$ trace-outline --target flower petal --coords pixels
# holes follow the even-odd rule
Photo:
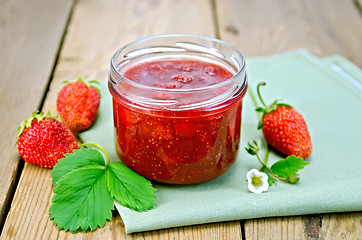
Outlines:
[[[259,194],[263,192],[268,190],[269,186],[268,181],[267,182],[268,178],[267,174],[260,172],[256,169],[252,169],[247,173],[248,185],[248,190],[254,193]],[[252,178],[255,177],[256,177],[260,179],[261,180],[261,184],[257,186],[254,186],[252,183]]]

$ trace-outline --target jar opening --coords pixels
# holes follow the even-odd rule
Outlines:
[[[247,84],[244,58],[238,50],[226,43],[219,40],[201,36],[179,34],[181,35],[163,35],[142,39],[131,43],[118,50],[111,60],[110,85],[111,92],[120,95],[129,99],[136,104],[143,105],[155,105],[181,109],[208,106],[234,97],[236,93],[245,93]],[[164,61],[169,59],[194,59],[203,62],[207,62],[220,65],[232,73],[232,76],[226,80],[213,84],[191,88],[167,88],[159,86],[150,85],[146,85],[128,78],[123,74],[134,66],[141,63],[161,60]],[[199,99],[196,101],[189,96],[197,94]]]

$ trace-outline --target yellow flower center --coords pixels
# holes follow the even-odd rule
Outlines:
[[[252,181],[252,185],[256,187],[262,184],[262,182],[260,178],[255,176],[254,175],[251,179]]]

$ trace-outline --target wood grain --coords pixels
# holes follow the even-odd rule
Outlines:
[[[81,0],[76,3],[60,54],[51,85],[45,101],[43,110],[55,112],[55,100],[62,81],[71,79],[86,75],[90,78],[106,81],[111,57],[119,47],[131,41],[151,35],[170,33],[183,33],[200,34],[208,36],[214,36],[210,5],[208,0],[196,1],[192,0],[182,1],[175,0],[171,1],[129,1],[112,0],[107,2],[99,0]],[[13,202],[1,236],[2,239],[216,239],[241,239],[241,227],[239,222],[208,224],[126,235],[122,220],[117,214],[105,227],[92,232],[72,234],[58,230],[49,219],[48,210],[50,206],[52,194],[51,171],[30,165],[25,164]]]
[[[228,0],[218,0],[216,3],[220,34],[222,39],[234,45],[248,57],[269,55],[297,48],[305,48],[319,56],[324,56],[336,54],[342,55],[361,67],[362,65],[362,55],[356,49],[361,49],[362,29],[362,24],[361,15],[353,0],[344,1],[334,0],[306,1],[292,1],[280,0],[272,1],[260,0],[250,1]]]
[[[320,232],[321,239],[328,239],[343,240],[347,239],[354,240],[362,240],[362,215],[361,211],[356,213],[348,213],[330,214],[326,214],[322,216],[322,222]]]
[[[47,1],[36,0],[28,4],[22,0],[11,0],[13,1],[0,0],[0,120],[0,223],[2,223],[6,208],[8,207],[18,169],[18,165],[20,157],[15,146],[16,142],[17,129],[21,122],[30,116],[32,112],[38,109],[41,103],[43,95],[48,83],[57,54],[72,3],[72,0],[64,1],[51,0]]]
[[[297,48],[306,48],[314,54],[321,56],[327,56],[333,54],[340,54],[362,67],[362,55],[356,49],[361,49],[362,29],[362,19],[359,10],[352,0],[348,1],[328,0],[318,1],[286,1],[282,0],[272,1],[257,0],[253,1],[225,0],[216,0],[216,12],[221,39],[230,43],[237,47],[246,57],[270,55]],[[347,213],[342,215],[334,214],[290,217],[270,218],[259,219],[244,221],[245,239],[357,239],[361,236],[361,213]]]
[[[265,218],[261,219],[249,220],[245,221],[244,230],[245,228],[245,239],[261,239],[266,240],[271,239],[269,240],[276,239],[307,239],[307,235],[304,230],[305,223],[303,217],[284,217],[280,218]]]

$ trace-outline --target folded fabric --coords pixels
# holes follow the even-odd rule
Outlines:
[[[242,119],[242,139],[236,163],[225,174],[211,181],[201,184],[189,186],[173,186],[155,185],[157,198],[154,209],[144,212],[136,212],[117,204],[116,206],[123,220],[127,233],[195,224],[276,216],[284,216],[362,210],[362,161],[361,157],[362,115],[362,73],[360,69],[340,56],[320,60],[303,49],[269,57],[247,59],[246,64],[249,80],[249,88],[255,92],[257,83],[264,81],[268,83],[262,90],[265,102],[270,103],[276,99],[283,99],[302,113],[307,122],[313,143],[313,154],[307,159],[310,164],[300,171],[301,179],[296,185],[279,182],[263,194],[254,194],[248,191],[246,175],[249,170],[261,167],[255,158],[243,150],[249,140],[260,138],[262,133],[257,128],[258,118],[249,94],[244,97]],[[95,142],[104,146],[109,152],[113,161],[119,161],[115,150],[111,95],[108,91],[106,82],[100,84],[102,98],[98,117],[92,128],[79,136],[85,142]],[[270,164],[282,158],[275,153],[270,152]]]

